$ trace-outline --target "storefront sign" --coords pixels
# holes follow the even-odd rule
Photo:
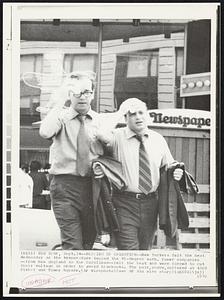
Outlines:
[[[211,123],[211,112],[199,110],[181,109],[160,109],[156,110],[150,110],[148,111],[149,115],[149,126],[169,127],[189,129],[210,129]]]

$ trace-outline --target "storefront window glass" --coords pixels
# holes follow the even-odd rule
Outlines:
[[[137,56],[130,56],[128,59],[127,74],[127,78],[134,77],[147,77],[148,75],[148,64],[149,60],[147,56],[139,56],[135,55]]]
[[[134,97],[138,98],[142,100],[146,103],[148,108],[157,108],[157,96],[158,74],[158,50],[150,50],[146,51],[129,52],[128,54],[117,55],[116,59],[115,80],[115,84],[114,91],[117,107],[121,106],[120,105],[125,99]]]
[[[42,72],[43,66],[43,54],[35,54],[33,55],[21,55],[20,74],[21,78],[20,85],[20,108],[21,116],[20,121],[21,125],[32,125],[32,123],[40,120],[40,114],[35,109],[40,105],[40,101],[41,89],[37,88],[39,81],[39,76]],[[26,82],[23,79],[26,74],[28,74]]]
[[[22,55],[21,58],[20,74],[22,75],[23,74],[26,72],[34,72],[41,73],[42,71],[42,56],[41,54],[37,54],[33,55],[34,54],[30,55]]]
[[[81,71],[85,71],[87,70],[96,72],[96,63],[97,55],[92,55],[84,54],[86,55],[72,54],[66,54],[64,57],[64,71],[67,73],[77,70]]]

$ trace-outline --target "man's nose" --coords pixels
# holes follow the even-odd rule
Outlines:
[[[80,99],[86,99],[85,95],[82,93],[81,94]]]

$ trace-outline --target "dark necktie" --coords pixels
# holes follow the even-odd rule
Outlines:
[[[151,174],[150,166],[147,154],[141,136],[136,136],[140,143],[139,148],[139,188],[144,194],[148,194],[150,191],[152,187]]]
[[[77,173],[81,176],[86,176],[89,170],[90,162],[89,158],[90,146],[89,138],[86,131],[85,124],[85,117],[87,116],[79,115],[77,117],[80,122],[80,127],[77,138]]]

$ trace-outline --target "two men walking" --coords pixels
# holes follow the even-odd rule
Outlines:
[[[54,213],[61,231],[62,246],[64,250],[79,250],[92,248],[96,235],[94,224],[92,198],[92,183],[91,166],[94,159],[103,155],[104,148],[110,147],[113,157],[121,163],[124,176],[127,186],[125,191],[114,190],[113,201],[120,226],[120,231],[116,233],[116,240],[118,249],[135,250],[141,249],[146,250],[151,248],[155,232],[158,213],[158,199],[157,190],[160,179],[160,168],[170,166],[174,161],[164,137],[147,127],[147,109],[145,103],[134,97],[123,102],[117,114],[118,117],[125,116],[126,128],[119,128],[107,133],[103,132],[103,124],[99,114],[93,111],[90,106],[94,96],[94,76],[84,73],[72,73],[71,84],[65,86],[72,105],[68,108],[63,108],[67,98],[59,97],[57,103],[43,120],[40,129],[40,135],[45,138],[53,138],[53,143],[50,150],[51,168],[49,172],[53,177],[50,188]],[[103,168],[98,164],[93,167],[94,176],[98,178],[104,176]],[[176,169],[174,173],[175,180],[180,180],[183,174],[182,169]]]

